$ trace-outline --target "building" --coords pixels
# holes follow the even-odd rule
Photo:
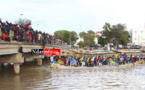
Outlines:
[[[83,38],[82,38],[79,36],[78,35],[79,38],[74,45],[74,46],[78,47],[77,43],[78,45],[78,42],[83,41],[84,42]]]
[[[133,28],[135,29],[131,29],[129,33],[130,35],[130,43],[133,45],[138,45],[145,46],[145,28],[140,29],[138,28]]]
[[[95,40],[94,38],[95,44],[98,44],[98,36],[102,36],[102,32],[100,31],[99,31],[95,33]]]
[[[101,31],[97,31],[95,34],[95,39],[94,37],[95,44],[98,44],[98,36],[101,36],[102,34],[102,32]],[[74,46],[78,46],[77,43],[81,41],[83,41],[84,43],[84,39],[79,36],[78,35],[79,38],[74,45]],[[93,35],[92,33],[91,35]]]

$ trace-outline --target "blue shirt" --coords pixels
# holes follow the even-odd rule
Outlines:
[[[74,60],[74,58],[71,58],[72,63]]]

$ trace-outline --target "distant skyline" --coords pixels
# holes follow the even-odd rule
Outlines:
[[[144,13],[145,5],[145,0],[0,0],[0,19],[1,17],[3,22],[8,21],[13,23],[19,19],[21,14],[23,14],[21,17],[23,19],[30,19],[32,22],[32,27],[33,27],[35,31],[37,28],[37,24],[39,24],[38,29],[44,32],[52,34],[56,31],[59,30],[65,30],[74,31],[78,33],[78,34],[82,31],[88,32],[86,31],[91,30],[92,30],[96,32],[101,30],[106,21],[112,25],[120,23],[125,24],[126,24],[127,28],[127,30],[129,30],[133,28],[145,28],[145,11]]]

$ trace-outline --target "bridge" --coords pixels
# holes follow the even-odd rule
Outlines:
[[[6,42],[2,41],[4,42],[0,42],[0,63],[1,67],[4,63],[14,63],[14,70],[15,74],[19,74],[20,72],[20,65],[25,62],[26,59],[31,58],[35,59],[38,63],[36,64],[41,65],[42,65],[42,59],[45,57],[49,57],[51,56],[37,55],[31,55],[31,49],[43,49],[41,45],[35,44],[27,44],[23,42]],[[49,45],[45,45],[45,49],[50,49],[54,48],[57,49],[61,49],[61,56],[66,56],[70,55],[69,51],[72,49],[68,48],[67,48],[63,46]],[[19,52],[19,48],[22,47],[23,47],[23,54]]]

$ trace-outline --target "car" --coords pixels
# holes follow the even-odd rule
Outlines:
[[[135,49],[140,49],[140,47],[141,46],[137,45],[136,44]]]

